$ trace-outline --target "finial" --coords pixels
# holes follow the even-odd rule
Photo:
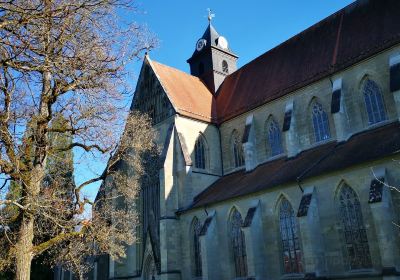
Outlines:
[[[215,15],[216,14],[213,14],[211,9],[209,8],[207,9],[208,13],[208,20],[210,24],[212,20],[213,17],[214,19]]]

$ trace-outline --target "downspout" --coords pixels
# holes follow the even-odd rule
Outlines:
[[[296,181],[302,193],[304,193],[304,189],[302,187],[301,182],[304,176],[318,165],[324,160],[332,154],[334,153],[339,144],[339,143],[335,145],[332,150],[331,150],[327,153],[324,155],[312,165],[310,166],[301,173],[296,179]]]
[[[207,218],[208,216],[208,212],[206,206],[204,206],[204,210],[206,214]]]

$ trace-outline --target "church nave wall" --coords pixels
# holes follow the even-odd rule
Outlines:
[[[373,170],[379,176],[384,176],[386,182],[397,186],[400,182],[400,169],[396,162],[397,158],[388,158],[305,180],[301,183],[304,194],[296,183],[279,186],[269,190],[182,213],[179,218],[182,241],[182,279],[193,279],[193,233],[191,229],[195,216],[202,226],[199,241],[201,245],[201,259],[208,264],[203,267],[203,279],[237,279],[235,275],[231,237],[230,217],[236,209],[240,214],[242,221],[241,229],[245,238],[247,276],[262,279],[301,278],[308,274],[312,276],[328,276],[332,279],[348,279],[368,277],[372,279],[382,279],[382,271],[393,271],[394,267],[399,268],[399,229],[391,222],[396,221],[399,207],[396,194],[384,186],[381,201],[371,202],[371,184],[374,179]],[[340,207],[343,194],[351,195],[355,206],[359,201],[361,215],[353,219],[361,223],[357,230],[366,233],[364,243],[358,243],[365,255],[357,251],[358,257],[363,256],[363,261],[351,261],[348,249],[352,246],[345,242],[345,226],[341,223],[342,213]],[[280,213],[283,204],[290,205],[293,214],[289,220],[295,223],[294,230],[299,242],[298,251],[300,269],[283,264],[283,258]],[[312,194],[309,202],[301,200],[308,194]],[[216,256],[217,261],[210,262],[207,258]],[[348,207],[346,213],[351,213]]]

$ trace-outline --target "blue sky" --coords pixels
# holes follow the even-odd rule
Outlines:
[[[145,23],[159,37],[160,45],[158,49],[152,51],[150,55],[152,59],[188,72],[188,66],[186,62],[193,52],[197,39],[201,37],[207,25],[207,8],[211,8],[215,16],[213,24],[217,31],[227,39],[232,50],[239,56],[238,65],[240,67],[270,49],[338,10],[353,2],[349,0],[307,0],[303,1],[287,0],[249,0],[245,1],[211,0],[194,1],[182,0],[163,1],[155,0],[142,0],[137,2],[142,13],[136,16],[138,22]]]
[[[189,68],[186,62],[195,49],[195,44],[204,32],[207,26],[207,8],[211,9],[215,15],[213,25],[220,34],[227,38],[230,47],[239,57],[238,63],[239,67],[245,64],[274,47],[340,9],[354,1],[348,0],[307,0],[303,1],[287,0],[249,0],[245,1],[225,0],[203,0],[199,1],[181,0],[162,1],[158,0],[137,0],[139,13],[123,13],[126,18],[146,25],[158,38],[160,42],[159,47],[149,53],[152,59],[187,72]],[[75,176],[77,183],[92,176],[96,173],[101,173],[105,163],[99,162],[91,162],[89,169],[76,165]],[[128,68],[130,73],[129,82],[134,89],[142,61],[137,61]],[[97,187],[90,188],[87,194],[93,197],[97,192]],[[129,99],[126,104],[131,104]]]

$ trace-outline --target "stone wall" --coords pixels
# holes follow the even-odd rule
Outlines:
[[[313,198],[318,212],[309,211],[308,216],[296,218],[299,223],[304,272],[317,274],[335,279],[344,277],[348,279],[369,277],[377,274],[376,279],[382,279],[381,275],[383,268],[395,267],[400,268],[397,256],[400,251],[399,242],[399,228],[392,224],[385,228],[388,232],[381,236],[377,228],[385,226],[383,220],[388,217],[395,217],[398,213],[399,201],[392,198],[393,191],[388,193],[384,200],[395,204],[394,208],[384,208],[384,202],[373,204],[368,203],[371,182],[374,178],[371,168],[375,170],[386,166],[386,175],[390,180],[391,184],[396,185],[400,184],[400,168],[395,161],[400,157],[385,159],[349,169],[336,172],[304,181],[303,188],[314,188]],[[229,215],[234,206],[244,218],[251,207],[259,207],[260,218],[253,217],[256,231],[252,238],[262,240],[256,244],[256,250],[246,250],[257,257],[247,256],[248,262],[248,267],[254,267],[253,271],[263,273],[251,275],[259,279],[279,279],[284,276],[282,269],[282,261],[278,212],[281,199],[285,198],[290,202],[296,214],[303,194],[297,184],[281,185],[265,192],[223,202],[201,209],[195,209],[180,216],[180,230],[182,241],[182,275],[182,279],[192,279],[191,262],[191,243],[190,228],[192,221],[196,216],[203,224],[208,214],[214,213],[216,236],[212,236],[218,241],[218,248],[206,245],[206,249],[218,255],[218,263],[209,269],[208,275],[213,275],[217,269],[221,279],[234,279],[234,266],[229,237],[228,223]],[[350,271],[347,263],[342,232],[338,215],[337,192],[344,183],[351,187],[357,194],[361,204],[363,218],[367,233],[368,241],[373,267],[369,269],[354,271]],[[396,237],[390,241],[391,247],[384,247],[389,235]],[[385,259],[381,256],[384,248],[389,256]],[[251,240],[246,239],[246,245],[255,247]],[[318,244],[320,250],[314,251],[312,243]],[[384,215],[374,215],[375,211]],[[318,222],[317,228],[311,225]],[[245,237],[253,236],[247,233]],[[384,211],[379,212],[382,206]],[[305,276],[301,273],[300,278]],[[215,279],[211,277],[205,279]]]

